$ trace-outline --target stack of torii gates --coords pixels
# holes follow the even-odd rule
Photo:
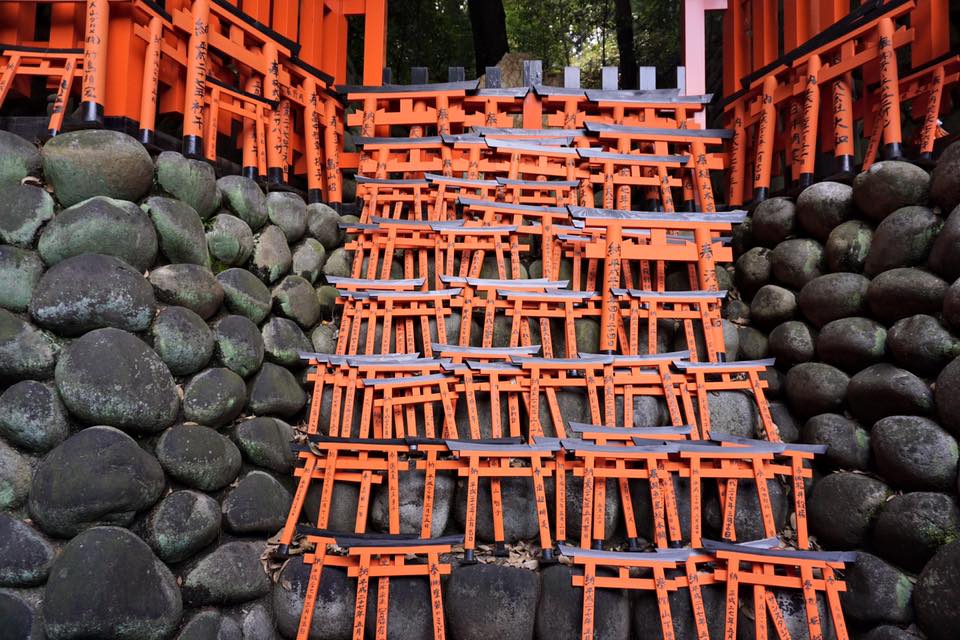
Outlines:
[[[341,294],[337,354],[306,353],[313,387],[306,437],[296,446],[298,486],[277,553],[284,558],[297,546],[311,569],[298,638],[307,640],[324,567],[340,567],[357,580],[353,639],[388,637],[390,578],[417,576],[429,581],[434,639],[445,638],[442,580],[462,545],[462,563],[476,562],[480,483],[488,484],[495,556],[506,554],[503,480],[520,478],[532,483],[542,562],[556,561],[558,552],[584,569],[572,582],[583,589],[583,639],[593,639],[596,588],[632,589],[656,593],[664,638],[674,638],[670,592],[683,592],[690,600],[699,639],[711,638],[701,588],[726,585],[723,638],[737,638],[738,609],[749,596],[757,638],[791,637],[775,593],[793,592],[804,601],[809,638],[821,638],[829,627],[840,640],[847,638],[838,595],[845,587],[836,574],[853,555],[810,551],[804,493],[811,458],[823,448],[781,442],[764,395],[766,361],[725,361],[716,264],[732,260],[727,236],[745,212],[716,212],[708,170],[724,168],[724,154],[708,150],[726,138],[725,132],[697,129],[693,117],[709,99],[666,90],[632,92],[549,87],[485,88],[464,82],[350,89],[347,98],[361,104],[347,122],[363,127],[358,143],[360,222],[343,224],[353,258],[352,277],[331,279]],[[761,419],[756,440],[711,430],[709,397],[717,391],[741,391],[753,399]],[[466,512],[464,535],[444,536],[433,522],[436,480],[441,472],[464,479]],[[798,551],[780,548],[768,481],[790,483]],[[424,477],[421,520],[415,531],[401,531],[400,484],[405,473]],[[354,530],[330,531],[331,511],[337,482],[359,487]],[[627,551],[604,550],[607,483],[619,493]],[[737,498],[755,492],[765,540],[736,540]],[[719,542],[703,537],[703,482],[719,496],[723,524]],[[634,414],[640,396],[658,397],[669,408],[670,426],[646,426]],[[567,531],[567,476],[583,482],[580,531]],[[657,354],[657,322],[677,322],[687,349]],[[373,486],[387,493],[387,532],[367,531]],[[589,406],[590,423],[571,422],[563,415],[558,396],[573,391]],[[648,486],[653,522],[636,522],[630,484],[639,480]],[[585,321],[599,325],[599,344],[586,353],[576,334]],[[690,290],[667,290],[667,272],[683,274]],[[318,511],[305,512],[308,489],[321,482]],[[641,551],[640,531],[649,525],[654,551]],[[689,513],[681,510],[680,491],[689,492]],[[376,581],[376,603],[368,603],[371,579]]]
[[[859,170],[866,171],[877,159],[903,159],[927,164],[932,161],[937,139],[948,135],[941,126],[940,115],[956,112],[956,85],[960,78],[960,55],[955,41],[951,47],[951,0],[864,0],[855,4],[844,0],[729,0],[724,19],[724,114],[734,137],[731,142],[728,204],[734,206],[765,200],[772,192],[805,188],[816,178],[848,180]]]
[[[334,78],[346,77],[347,14],[365,15],[369,45],[365,51],[379,74],[383,61],[385,0],[367,0],[346,4],[319,0],[59,0],[0,0],[0,106],[12,117],[7,127],[17,130],[16,117],[45,120],[44,136],[54,136],[66,130],[107,127],[133,134],[147,147],[177,148],[187,156],[215,162],[226,157],[232,164],[225,169],[268,181],[273,189],[290,183],[294,176],[305,187],[311,202],[341,201],[339,157],[343,134],[343,107],[332,89]],[[20,132],[28,138],[41,133],[25,125]]]

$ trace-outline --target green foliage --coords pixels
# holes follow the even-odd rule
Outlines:
[[[601,66],[617,66],[619,61],[613,0],[503,0],[510,49],[543,60],[545,74],[558,76],[565,64],[581,67],[585,87],[598,85]],[[427,66],[432,81],[445,81],[448,66],[464,66],[468,77],[476,77],[474,66],[473,41],[466,0],[388,0],[388,19],[387,63],[393,70],[394,82],[408,82],[411,66]],[[675,0],[632,0],[635,48],[638,65],[658,67],[660,86],[675,86],[675,68],[680,62],[679,34],[680,3]],[[351,25],[350,40],[350,76],[356,77],[362,67],[362,24]]]

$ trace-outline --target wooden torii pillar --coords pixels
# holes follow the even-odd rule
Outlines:
[[[363,86],[377,86],[382,85],[383,71],[385,64],[387,16],[387,0],[341,0],[343,16],[359,15],[364,16]],[[345,82],[345,74],[335,73],[337,83]],[[344,38],[344,49],[346,43]]]
[[[702,95],[706,93],[706,39],[705,24],[707,11],[725,10],[727,6],[727,0],[683,0],[683,63],[686,69],[685,87],[680,87],[683,95]],[[702,129],[706,127],[706,111],[701,111],[693,116]]]

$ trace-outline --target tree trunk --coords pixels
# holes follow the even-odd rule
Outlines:
[[[614,0],[615,6],[615,17],[619,57],[620,79],[620,87],[626,89],[637,89],[638,77],[638,70],[634,45],[633,17],[630,0]]]
[[[486,66],[495,66],[509,49],[505,21],[505,13],[502,0],[468,0],[468,8],[472,29],[475,53],[476,76],[484,75]]]

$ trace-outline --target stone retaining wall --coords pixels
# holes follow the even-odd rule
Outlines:
[[[107,131],[59,135],[42,149],[0,131],[0,621],[0,638],[294,638],[309,572],[297,557],[278,567],[266,560],[265,546],[286,518],[293,488],[290,443],[308,402],[298,350],[334,351],[336,290],[325,284],[325,275],[348,275],[352,264],[334,211],[283,192],[264,194],[254,182],[234,176],[217,179],[210,166],[167,152],[154,159],[131,138]],[[740,256],[735,271],[719,273],[723,288],[737,286],[724,308],[729,357],[778,356],[781,374],[772,375],[774,417],[785,439],[827,443],[831,450],[810,495],[811,530],[824,548],[865,548],[864,560],[848,572],[849,590],[843,601],[856,637],[884,640],[912,638],[898,628],[915,622],[931,639],[954,638],[960,587],[960,512],[956,506],[960,384],[960,344],[950,331],[960,327],[960,230],[960,192],[960,146],[951,149],[931,179],[907,164],[882,163],[849,187],[821,183],[793,202],[776,199],[762,205],[736,239]],[[569,584],[573,569],[563,564],[538,567],[525,543],[537,532],[530,482],[504,480],[505,524],[512,557],[455,569],[444,585],[449,638],[459,640],[579,638],[580,592]],[[597,639],[660,638],[655,597],[603,591],[597,607]],[[310,638],[334,640],[351,637],[354,589],[344,573],[327,569]],[[432,638],[425,581],[392,580],[390,639]],[[730,391],[710,398],[713,429],[754,436],[759,421],[749,399]],[[433,519],[436,533],[462,531],[465,497],[454,477],[440,477]],[[422,479],[410,474],[401,487],[401,528],[411,532],[419,526]],[[356,511],[356,489],[341,483],[335,490],[330,528],[352,530]],[[738,538],[758,537],[758,508],[746,490],[739,502]],[[677,639],[696,637],[688,601],[671,597]],[[667,423],[665,408],[645,399],[634,409],[638,425]],[[650,528],[649,490],[635,485],[633,500],[641,533]],[[608,496],[609,545],[623,541],[616,491]],[[560,394],[565,417],[587,420],[587,401],[575,394]],[[580,486],[568,479],[568,530],[579,529]],[[710,624],[722,625],[723,593],[704,591]],[[585,320],[576,328],[581,350],[596,351],[596,324]],[[803,603],[781,596],[788,623],[804,627]],[[479,540],[492,541],[492,525],[481,485]],[[374,495],[369,528],[385,529],[385,497]],[[707,533],[717,535],[719,510],[715,497],[704,504]],[[783,528],[789,487],[770,486]],[[673,348],[673,326],[662,329],[663,351]],[[751,611],[743,609],[740,629],[749,634]],[[319,494],[308,497],[306,514],[316,513]],[[523,265],[531,277],[539,276],[539,262]]]

